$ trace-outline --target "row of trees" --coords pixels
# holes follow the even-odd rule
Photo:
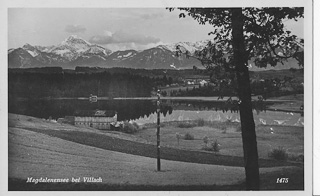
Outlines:
[[[119,121],[139,119],[141,117],[148,117],[156,112],[157,108],[156,104],[148,100],[116,100],[100,101],[92,103],[82,100],[66,100],[44,99],[34,99],[20,100],[10,99],[9,102],[9,112],[12,113],[22,114],[42,118],[48,119],[50,117],[54,119],[63,118],[66,116],[74,116],[77,112],[86,111],[92,111],[97,109],[117,112],[118,119]],[[161,108],[160,112],[165,116],[172,113],[173,110],[171,106],[163,105]]]
[[[251,81],[251,89],[253,95],[260,95],[265,98],[272,97],[276,97],[280,96],[289,95],[303,94],[304,90],[304,86],[293,78],[289,77],[285,77],[285,80],[281,80],[277,78],[271,79],[266,79],[262,81]],[[170,96],[225,96],[223,97],[232,96],[237,96],[237,94],[231,86],[226,85],[226,87],[221,87],[210,84],[206,84],[197,86],[190,88],[187,87],[185,90],[180,89],[178,90],[170,90]]]
[[[159,79],[154,79],[137,75],[126,74],[111,74],[107,72],[90,74],[59,73],[52,73],[48,74],[42,73],[9,73],[9,96],[20,97],[25,97],[29,98],[36,97],[87,97],[91,94],[106,97],[133,97],[150,96],[150,94]]]

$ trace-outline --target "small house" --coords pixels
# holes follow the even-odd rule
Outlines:
[[[71,125],[72,124],[76,126],[83,127],[90,127],[103,130],[109,130],[110,128],[110,124],[113,123],[117,122],[117,113],[113,111],[99,110],[83,110],[79,111],[75,111],[74,116],[68,116],[64,119],[68,119]]]

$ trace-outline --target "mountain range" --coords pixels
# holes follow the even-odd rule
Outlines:
[[[198,60],[191,58],[187,58],[183,56],[179,57],[175,57],[175,50],[177,45],[182,46],[192,54],[197,50],[203,49],[209,40],[194,42],[182,42],[165,45],[161,45],[141,51],[132,50],[118,51],[113,52],[108,49],[98,45],[92,44],[77,36],[72,35],[58,45],[48,46],[34,46],[27,44],[19,48],[8,50],[8,67],[13,68],[51,67],[56,66],[64,68],[73,69],[77,66],[98,67],[106,68],[119,67],[133,68],[154,69],[186,69],[195,66],[202,67]],[[289,62],[290,65],[284,65],[282,68],[296,67]],[[259,68],[253,66],[252,70],[254,71]]]

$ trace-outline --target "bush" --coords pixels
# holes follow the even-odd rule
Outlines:
[[[287,160],[288,156],[287,152],[286,151],[283,147],[279,147],[275,149],[272,149],[271,153],[270,151],[268,155],[271,159],[272,158],[276,160]]]
[[[219,152],[220,150],[220,146],[219,148],[220,145],[217,141],[216,139],[213,143],[211,143],[212,148],[214,152]]]
[[[139,129],[139,125],[135,122],[131,123],[127,122],[124,122],[123,126],[122,131],[126,133],[134,133],[138,131]]]
[[[205,136],[203,139],[203,141],[206,145],[209,141],[209,140],[208,136]]]
[[[187,132],[184,136],[184,139],[187,140],[194,140],[194,136],[192,134],[188,133]]]
[[[178,125],[179,128],[191,128],[195,126],[195,125],[189,122],[180,122]]]
[[[220,150],[220,145],[216,139],[214,142],[208,143],[210,142],[205,143],[205,145],[201,148],[204,150],[208,151],[219,152]]]

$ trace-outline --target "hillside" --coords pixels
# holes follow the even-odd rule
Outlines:
[[[244,172],[242,167],[212,165],[162,160],[162,172],[155,172],[156,166],[154,158],[140,156],[107,150],[97,147],[78,143],[78,139],[74,138],[74,141],[68,141],[54,136],[50,136],[44,132],[44,134],[34,130],[40,130],[59,133],[65,133],[97,134],[103,137],[108,136],[108,133],[103,133],[91,128],[78,128],[70,125],[60,124],[26,116],[9,114],[9,179],[23,179],[24,183],[17,180],[9,180],[11,189],[16,190],[20,190],[24,188],[35,190],[52,190],[52,186],[57,190],[69,189],[73,187],[77,187],[77,183],[70,183],[65,185],[62,182],[58,187],[56,183],[51,184],[41,183],[35,186],[24,182],[28,177],[36,178],[66,178],[71,179],[80,177],[80,183],[83,183],[83,177],[93,177],[102,179],[102,183],[93,183],[96,188],[107,187],[119,187],[142,186],[146,189],[148,186],[161,188],[174,186],[193,187],[197,190],[210,185],[212,190],[218,186],[235,184],[244,179]],[[283,169],[290,170],[300,170],[293,166],[287,166],[285,167],[261,168],[261,174],[278,172]],[[15,185],[15,181],[20,183],[20,188]],[[84,183],[89,188],[91,183]]]

